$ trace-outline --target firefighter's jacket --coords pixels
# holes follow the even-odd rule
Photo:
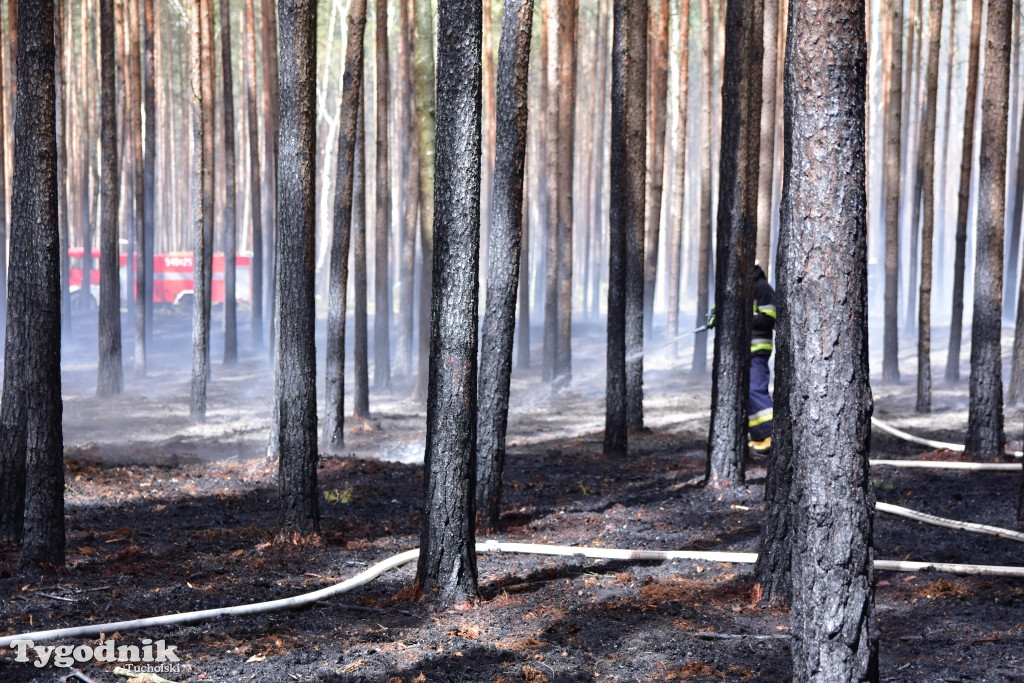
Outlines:
[[[769,356],[773,350],[773,332],[777,316],[775,304],[775,292],[768,282],[762,269],[758,265],[755,270],[754,296],[751,347],[751,354]]]

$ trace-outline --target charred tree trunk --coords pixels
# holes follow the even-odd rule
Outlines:
[[[391,179],[389,157],[389,95],[390,89],[387,22],[387,0],[376,0],[376,56],[377,70],[376,113],[376,180],[374,314],[374,386],[379,389],[391,387],[390,330],[391,312],[388,271],[389,238],[391,218]]]
[[[648,182],[646,204],[646,234],[643,307],[645,337],[652,337],[654,300],[658,264],[664,171],[666,126],[667,118],[669,42],[669,0],[655,0],[651,5],[650,23],[651,35],[649,47],[649,133],[652,142],[648,147]]]
[[[722,95],[723,111],[717,231],[716,303],[718,332],[715,337],[715,346],[706,484],[713,488],[733,487],[744,482],[744,462],[747,446],[747,401],[749,384],[751,320],[754,297],[754,263],[756,246],[761,102],[761,66],[763,47],[762,5],[755,3],[751,8],[729,2],[726,19],[726,39]]]
[[[899,383],[898,314],[899,260],[899,221],[900,189],[902,185],[900,154],[901,150],[903,86],[903,2],[893,2],[889,4],[892,47],[891,51],[889,105],[886,113],[884,161],[885,169],[885,278],[884,301],[883,364],[883,383]]]
[[[546,120],[545,139],[545,220],[543,257],[543,297],[544,305],[543,328],[543,354],[542,377],[546,382],[553,382],[556,376],[558,333],[557,265],[558,211],[558,162],[560,130],[558,126],[559,99],[559,56],[561,47],[558,38],[558,27],[559,21],[558,4],[570,0],[546,0],[544,7],[544,23],[542,30],[546,46],[545,83],[545,104],[544,115]]]
[[[319,533],[319,514],[317,500],[317,422],[314,276],[315,266],[315,249],[316,61],[316,0],[282,0],[280,4],[281,28],[280,34],[281,64],[280,98],[282,129],[279,165],[277,217],[279,221],[278,273],[281,299],[289,305],[278,305],[275,393],[279,463],[278,485],[280,530],[283,535],[304,536]]]
[[[17,62],[19,93],[16,103],[11,208],[11,262],[0,433],[0,483],[4,503],[0,506],[0,538],[5,543],[21,541],[21,567],[35,571],[42,565],[52,569],[65,564],[63,439],[60,361],[60,270],[58,218],[54,18],[53,0],[41,0],[24,6],[19,16],[20,52]]]
[[[430,377],[427,416],[423,518],[416,585],[440,609],[477,597],[474,502],[476,454],[478,265],[480,210],[481,54],[482,30],[481,3],[477,0],[440,0],[438,16],[438,71],[437,94],[436,223],[431,321]]]
[[[1011,0],[993,0],[988,7],[978,186],[977,249],[975,268],[974,307],[972,326],[969,416],[966,444],[967,453],[974,458],[995,459],[1001,457],[1004,449],[1002,364],[1000,344],[1005,206],[1007,111],[1011,46]]]
[[[490,245],[488,251],[487,298],[482,332],[479,389],[477,491],[477,505],[485,530],[497,530],[499,523],[515,322],[516,294],[519,282],[528,112],[528,79],[533,7],[533,0],[509,0],[505,7],[497,75],[496,149],[491,212]]]
[[[711,100],[715,97],[712,91],[713,29],[710,0],[702,0],[701,9],[702,33],[701,82],[701,112],[700,169],[700,219],[698,245],[697,320],[699,326],[710,307],[709,291],[712,239],[711,205],[712,201],[711,168],[711,139],[712,133]],[[707,371],[707,330],[696,332],[691,374],[696,377],[703,377]]]
[[[366,107],[360,87],[360,106],[357,114],[352,203],[352,228],[354,287],[354,323],[353,368],[354,372],[353,413],[355,418],[366,419],[370,416],[369,401],[367,299],[366,230],[365,111]]]
[[[937,92],[942,6],[942,0],[931,0],[929,20],[929,53],[926,77],[926,102],[925,121],[922,131],[922,157],[921,172],[923,179],[923,210],[924,214],[921,238],[921,269],[919,291],[918,322],[918,362],[916,410],[920,413],[931,412],[931,371],[930,358],[931,348],[930,325],[932,265],[932,252],[935,218],[934,168],[935,164],[935,134],[937,115]]]
[[[263,258],[263,216],[261,191],[262,187],[256,92],[256,69],[254,13],[253,0],[245,0],[245,47],[246,93],[248,128],[250,179],[249,193],[253,254],[251,270],[252,297],[251,312],[251,340],[255,349],[261,348],[263,339],[263,275],[264,271]]]
[[[786,67],[785,110],[786,151],[782,230],[787,233],[786,288],[788,328],[800,333],[787,335],[791,374],[786,397],[792,432],[794,504],[792,574],[793,680],[878,681],[878,646],[873,604],[872,498],[868,475],[872,403],[868,367],[865,154],[866,49],[864,3],[847,0],[819,3],[791,0]]]
[[[275,258],[277,239],[277,186],[279,182],[278,164],[280,135],[279,98],[277,9],[274,0],[261,0],[261,34],[263,84],[262,99],[264,126],[264,163],[262,199],[263,215],[262,274],[264,317],[270,317],[270,346],[272,351],[275,345],[275,325],[276,267]]]
[[[430,2],[415,3],[414,80],[415,100],[419,149],[419,203],[421,258],[421,274],[419,296],[419,328],[417,356],[417,379],[414,391],[414,400],[421,401],[427,400],[430,344],[430,317],[434,240],[433,236],[435,203],[434,195],[435,109],[434,26]]]
[[[4,62],[4,42],[0,39],[0,245],[8,244],[7,182],[7,169],[8,125],[5,120],[6,80],[7,66]],[[6,311],[8,295],[8,263],[6,249],[0,248],[0,318],[6,320]],[[89,247],[86,243],[83,267],[89,263]],[[88,279],[83,279],[83,287],[88,291]],[[89,275],[89,270],[84,270],[85,277]],[[82,6],[83,16],[85,12],[85,2]],[[88,155],[83,153],[83,159],[87,159]],[[87,57],[83,57],[83,61],[88,62]]]
[[[606,405],[605,431],[603,448],[606,455],[621,457],[628,453],[628,368],[629,336],[628,327],[629,275],[634,274],[642,286],[642,268],[629,268],[629,259],[638,255],[629,247],[630,240],[637,247],[635,236],[640,235],[639,251],[642,260],[642,239],[645,200],[646,100],[647,2],[614,0],[614,24],[612,54],[610,190],[609,223],[609,264]],[[642,315],[642,291],[636,309]],[[639,330],[642,334],[642,319]]]
[[[224,309],[224,363],[228,365],[236,363],[238,359],[236,291],[236,264],[237,244],[235,130],[231,45],[231,31],[229,3],[221,0],[221,35],[223,82],[224,170],[225,201],[223,220],[224,284],[225,288]]]
[[[329,277],[325,396],[326,413],[323,425],[322,446],[325,452],[336,453],[344,446],[344,381],[345,319],[347,303],[348,260],[351,232],[356,139],[363,80],[363,40],[366,18],[366,0],[354,0],[350,5],[347,23],[348,33],[342,95],[338,115],[341,122],[338,146],[338,172],[334,202],[334,220]]]
[[[101,91],[102,207],[100,273],[99,330],[99,356],[97,394],[100,398],[121,394],[123,385],[118,242],[119,175],[117,143],[114,26],[113,0],[100,0],[100,30],[102,84]]]
[[[673,349],[673,358],[678,357],[679,347],[679,305],[682,265],[682,240],[687,223],[686,204],[686,183],[688,95],[689,59],[690,0],[681,0],[680,9],[680,38],[678,116],[678,127],[676,133],[676,162],[672,202],[674,212],[670,212],[670,217],[674,217],[670,225],[670,238],[668,242],[668,329]]]
[[[397,49],[398,64],[396,69],[398,82],[395,129],[402,133],[395,136],[401,141],[399,167],[404,203],[401,207],[398,230],[399,249],[396,363],[396,373],[408,376],[412,371],[412,352],[414,336],[415,276],[415,250],[418,212],[418,138],[416,130],[416,113],[411,90],[413,86],[413,73],[411,61],[412,43],[412,21],[407,0],[399,0],[399,37]]]
[[[965,113],[963,135],[963,147],[958,195],[958,206],[956,230],[952,316],[950,327],[950,338],[945,375],[946,381],[955,382],[960,380],[960,361],[963,313],[964,284],[966,265],[967,226],[969,219],[969,198],[974,150],[975,122],[980,64],[980,38],[983,4],[982,0],[973,0],[970,40]]]

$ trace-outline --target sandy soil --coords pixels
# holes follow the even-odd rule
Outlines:
[[[423,408],[409,400],[410,379],[371,395],[372,422],[348,424],[346,457],[325,459],[320,467],[324,545],[303,547],[274,542],[275,467],[264,458],[270,415],[271,377],[264,354],[243,344],[243,361],[230,369],[219,364],[220,343],[215,337],[207,423],[188,422],[188,338],[183,319],[161,316],[147,378],[139,380],[127,365],[125,395],[105,402],[95,399],[95,342],[84,322],[65,351],[68,568],[35,581],[17,575],[15,555],[0,556],[0,616],[5,634],[289,597],[342,580],[417,543],[422,490]],[[480,601],[467,610],[440,614],[410,599],[415,566],[401,567],[363,588],[301,610],[104,636],[127,646],[160,639],[177,647],[179,669],[161,674],[173,681],[541,681],[786,680],[789,675],[788,612],[756,603],[750,565],[697,562],[605,561],[501,554],[479,557]],[[715,493],[702,488],[710,383],[687,378],[687,358],[674,360],[670,344],[652,345],[646,359],[646,420],[651,432],[633,437],[630,458],[612,461],[601,456],[604,353],[600,325],[575,326],[574,382],[566,392],[551,393],[535,370],[517,371],[513,384],[502,540],[624,548],[756,551],[766,462],[750,460],[745,487]],[[876,595],[882,678],[889,681],[1024,681],[1024,580],[879,572]],[[1020,475],[877,469],[872,478],[877,499],[946,517],[1011,527]],[[1020,565],[1021,545],[1011,540],[957,532],[877,514],[874,537],[877,558]],[[876,415],[923,436],[963,442],[968,384],[943,385],[944,340],[936,332],[934,415],[913,415],[913,349],[902,359],[903,385],[875,388]],[[60,681],[69,670],[20,664],[9,649],[0,653],[0,681]],[[959,455],[913,446],[875,433],[874,457],[956,459]],[[87,662],[78,668],[93,681],[116,681],[113,664]],[[1020,447],[1024,420],[1020,408],[1007,411],[1007,436]]]

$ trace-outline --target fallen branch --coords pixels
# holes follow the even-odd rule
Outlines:
[[[871,467],[882,466],[901,468],[937,469],[976,471],[1020,472],[1023,468],[1021,463],[990,463],[968,462],[935,461],[905,460],[869,459],[869,463]]]

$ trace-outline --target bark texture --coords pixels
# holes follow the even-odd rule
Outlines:
[[[772,196],[775,164],[776,103],[778,60],[779,11],[781,0],[765,0],[763,14],[762,104],[760,124],[756,257],[770,279],[772,274],[771,251]]]
[[[496,148],[488,255],[487,296],[482,332],[479,383],[477,490],[477,506],[485,529],[498,529],[508,412],[517,288],[519,283],[528,113],[528,79],[533,7],[533,0],[509,0],[505,7],[498,61],[496,97]]]
[[[360,99],[361,103],[357,115],[352,202],[352,233],[354,284],[354,334],[353,357],[354,364],[353,411],[354,418],[369,418],[368,328],[367,322],[366,194],[365,145],[365,101],[361,94]]]
[[[328,293],[328,312],[326,348],[325,415],[323,425],[322,448],[329,453],[338,452],[344,445],[344,384],[345,314],[347,305],[348,258],[351,235],[356,136],[362,92],[363,70],[363,40],[366,18],[366,0],[355,0],[350,4],[347,24],[349,37],[346,50],[345,69],[339,115],[341,122],[338,144],[338,173],[334,202],[334,223],[332,235]]]
[[[576,59],[578,0],[559,0],[559,70],[557,208],[557,339],[554,374],[557,384],[567,386],[571,381],[572,374],[571,355],[571,330],[573,263],[573,218],[576,87]]]
[[[4,544],[21,541],[21,567],[35,570],[42,564],[54,568],[65,564],[64,510],[64,484],[60,358],[61,328],[61,299],[58,216],[54,17],[53,0],[43,0],[23,6],[18,18],[20,52],[17,61],[19,92],[16,102],[11,207],[11,244],[2,407],[0,414],[0,539]]]
[[[717,331],[715,341],[710,425],[706,483],[712,488],[733,487],[743,482],[747,439],[747,401],[749,385],[750,345],[757,221],[761,94],[761,65],[763,49],[762,5],[745,6],[730,2],[726,16],[726,38],[722,93],[723,113],[717,229],[716,282]]]
[[[702,325],[711,305],[709,291],[712,242],[712,226],[711,205],[712,201],[711,170],[711,140],[712,134],[711,101],[714,97],[712,90],[713,26],[710,0],[701,0],[702,37],[701,42],[701,92],[700,187],[700,217],[699,222],[697,284],[697,326]],[[707,371],[707,342],[708,332],[704,330],[695,334],[691,374],[697,377],[704,376]]]
[[[977,249],[975,266],[974,307],[971,334],[971,364],[968,430],[966,440],[967,453],[973,458],[996,459],[1002,457],[1004,447],[1002,366],[1000,341],[1002,293],[1009,74],[1011,47],[1011,0],[994,0],[988,5],[978,184]]]
[[[100,0],[101,106],[101,203],[102,207],[100,253],[99,350],[97,396],[106,397],[120,394],[123,386],[118,243],[118,212],[120,188],[117,144],[114,23],[113,0]]]
[[[651,36],[649,43],[649,103],[648,112],[651,143],[648,147],[648,194],[646,199],[647,225],[646,233],[644,283],[644,333],[647,338],[652,336],[654,300],[659,252],[664,173],[666,127],[667,121],[669,54],[669,0],[656,0],[649,5],[652,11],[650,16]]]
[[[644,175],[646,140],[646,86],[647,2],[614,1],[613,12],[610,166],[608,325],[604,453],[613,456],[625,456],[628,448],[627,369],[628,336],[627,329],[630,248],[627,243],[639,233],[641,259],[632,272],[642,285],[642,242],[645,196]],[[642,290],[635,303],[642,318]],[[642,319],[638,330],[642,335]]]
[[[279,6],[281,59],[280,105],[281,109],[281,141],[278,171],[278,278],[283,305],[278,306],[275,394],[279,461],[279,524],[282,534],[304,536],[320,531],[317,495],[317,427],[314,275],[315,260],[316,54],[316,0],[282,0]]]
[[[788,242],[785,262],[788,326],[799,333],[788,335],[791,364],[786,396],[792,432],[794,505],[792,584],[793,679],[800,681],[866,681],[878,679],[877,637],[873,606],[872,497],[867,475],[872,405],[868,368],[865,155],[866,46],[864,4],[850,0],[821,3],[792,0],[790,7],[785,96],[785,177],[782,228]]]
[[[675,170],[670,217],[670,233],[667,258],[668,270],[668,335],[673,347],[673,358],[678,357],[680,336],[679,325],[679,308],[682,266],[682,242],[687,226],[686,200],[687,138],[689,58],[690,0],[681,0],[679,16],[680,22],[680,38],[678,116],[675,151]]]
[[[438,70],[436,126],[436,222],[431,315],[430,373],[427,412],[423,518],[416,584],[439,610],[477,597],[474,497],[475,485],[477,382],[477,329],[480,211],[482,10],[480,0],[439,0],[437,66]]]
[[[156,66],[156,23],[153,0],[143,0],[143,83],[144,87],[143,106],[145,117],[143,134],[144,140],[143,178],[143,228],[140,234],[139,252],[146,267],[141,281],[140,298],[145,297],[147,304],[144,308],[144,338],[147,342],[152,337],[153,321],[153,308],[152,304],[154,241],[156,229],[156,163],[157,159]],[[136,353],[136,371],[140,372],[139,357]],[[170,150],[165,150],[164,154],[170,154]],[[140,370],[145,372],[145,366]]]

